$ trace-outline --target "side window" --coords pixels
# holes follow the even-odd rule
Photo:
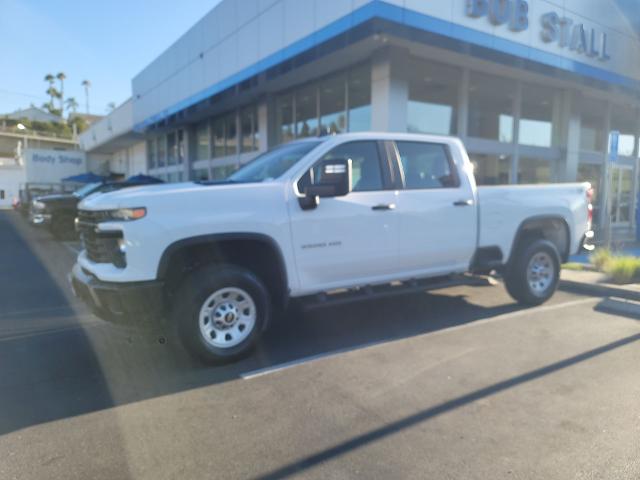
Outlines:
[[[364,191],[384,190],[381,168],[381,164],[377,144],[375,141],[357,141],[347,143],[340,145],[332,150],[322,158],[322,161],[338,158],[350,158],[352,161],[352,188],[353,192]],[[319,178],[315,174],[313,178]],[[318,169],[314,166],[314,170]]]
[[[452,188],[460,186],[456,171],[448,154],[447,146],[440,144],[417,142],[396,142],[404,173],[406,189],[427,189]]]

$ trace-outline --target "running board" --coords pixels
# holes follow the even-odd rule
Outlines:
[[[311,295],[299,298],[302,308],[306,310],[339,305],[368,300],[443,289],[459,286],[487,286],[495,284],[495,280],[489,277],[466,275],[457,275],[431,278],[427,279],[417,279],[380,285],[369,285],[348,289],[343,289]]]

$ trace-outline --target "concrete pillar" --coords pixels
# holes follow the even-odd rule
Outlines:
[[[554,104],[553,121],[555,126],[557,121],[557,128],[554,129],[554,136],[555,144],[560,146],[564,153],[564,157],[561,161],[558,170],[558,180],[565,182],[573,182],[577,180],[580,152],[581,118],[578,106],[579,102],[579,93],[568,90],[562,92],[560,100],[556,102],[557,110]]]
[[[268,115],[269,111],[267,100],[262,100],[258,103],[257,110],[257,120],[258,142],[258,148],[260,152],[266,151],[270,146],[268,129],[269,121]]]
[[[372,129],[376,131],[399,132],[406,132],[407,126],[408,82],[405,75],[407,71],[409,54],[407,50],[393,47],[389,47],[375,52],[372,64]]]
[[[183,134],[184,155],[183,162],[183,174],[182,181],[188,181],[191,176],[191,166],[195,156],[195,135],[192,135],[192,130],[196,127],[192,126],[186,126],[182,128]],[[178,140],[177,135],[179,134],[176,130],[176,143]]]
[[[523,85],[521,81],[518,81],[516,85],[516,91],[512,105],[513,113],[513,135],[514,153],[511,162],[512,167],[510,183],[515,184],[519,183],[519,178],[520,148],[519,149],[520,124],[522,105]]]
[[[458,95],[458,105],[457,128],[457,134],[461,139],[466,140],[467,135],[469,95],[469,78],[470,76],[469,69],[465,68],[462,71]]]

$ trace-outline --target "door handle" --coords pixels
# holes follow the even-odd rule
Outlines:
[[[394,210],[396,207],[396,205],[392,203],[390,204],[380,204],[370,207],[375,211],[383,211]]]
[[[457,207],[466,206],[472,206],[473,204],[473,200],[469,199],[465,200],[459,200],[454,202],[453,205]]]

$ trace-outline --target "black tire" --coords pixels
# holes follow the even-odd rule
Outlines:
[[[271,313],[271,306],[269,293],[259,278],[247,269],[230,265],[210,265],[202,268],[189,275],[182,283],[178,289],[173,301],[172,320],[177,328],[177,332],[183,345],[190,354],[207,364],[219,364],[233,361],[248,355],[255,346],[264,328],[268,324]],[[239,289],[247,293],[255,308],[255,320],[252,328],[246,337],[238,344],[224,348],[213,344],[217,339],[206,340],[200,326],[200,312],[206,302],[214,293],[227,288]],[[220,334],[217,329],[212,335]],[[213,315],[207,322],[213,322]]]
[[[560,256],[555,245],[547,240],[539,239],[524,240],[516,250],[510,266],[504,278],[506,288],[511,297],[523,305],[534,306],[544,303],[556,292],[559,281],[560,269]],[[541,287],[537,290],[532,287],[528,278],[530,264],[536,256],[543,259],[547,256],[549,267],[553,270],[543,277],[549,280],[548,286],[543,289]]]
[[[67,240],[72,238],[75,236],[74,223],[74,216],[67,214],[60,215],[54,215],[52,219],[51,228],[51,232],[57,240]]]

